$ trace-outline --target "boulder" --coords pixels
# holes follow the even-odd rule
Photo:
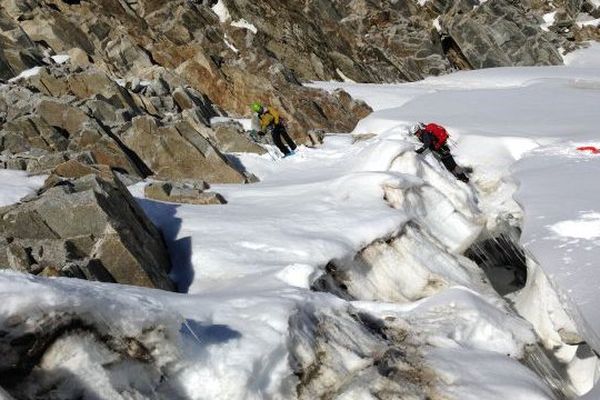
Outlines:
[[[42,64],[43,54],[40,47],[28,37],[26,33],[21,29],[19,22],[13,19],[11,15],[6,12],[4,5],[0,10],[0,42],[2,43],[0,53],[0,79],[6,80],[16,76],[23,71],[38,65]]]
[[[222,121],[214,123],[211,126],[214,132],[214,137],[218,147],[221,151],[228,152],[246,152],[260,154],[265,154],[267,151],[262,147],[255,143],[245,132],[241,125],[237,122],[229,120],[230,121]]]
[[[50,276],[73,276],[81,278],[173,290],[174,286],[167,276],[170,269],[170,260],[161,234],[145,215],[128,191],[118,178],[108,181],[92,174],[73,180],[59,181],[57,185],[22,203],[0,209],[0,230],[3,241],[0,245],[0,265],[14,269]]]
[[[149,116],[141,116],[133,119],[131,128],[122,135],[123,142],[132,150],[137,153],[154,172],[157,178],[177,180],[186,179],[196,179],[224,183],[244,183],[249,181],[250,177],[240,170],[221,153],[210,140],[203,136],[186,121],[181,121],[171,124],[163,124],[158,120]]]
[[[153,182],[146,186],[144,192],[146,197],[152,199],[162,201],[200,205],[221,204],[226,204],[225,198],[221,195],[215,192],[207,192],[208,184],[202,181],[193,182],[192,180],[187,182]]]

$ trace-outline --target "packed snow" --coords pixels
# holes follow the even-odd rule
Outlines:
[[[29,69],[27,69],[23,71],[18,75],[8,80],[10,82],[14,82],[19,80],[22,79],[28,78],[39,74],[43,67],[37,66]]]
[[[47,176],[43,175],[35,175],[31,176],[24,171],[6,170],[0,169],[0,207],[16,203],[21,199],[26,196],[33,193],[42,186]]]
[[[232,26],[248,30],[254,33],[255,35],[258,31],[258,30],[255,25],[254,25],[250,23],[244,19],[239,19],[241,20],[231,22]]]
[[[599,194],[594,184],[600,171],[600,155],[577,149],[599,147],[597,128],[600,122],[597,106],[600,102],[600,46],[593,44],[566,57],[568,67],[518,68],[492,69],[457,73],[396,87],[394,96],[402,103],[397,107],[379,108],[378,92],[370,85],[352,85],[328,83],[313,83],[330,91],[341,86],[354,96],[376,105],[377,111],[359,123],[354,134],[375,133],[380,135],[402,130],[411,121],[436,121],[449,128],[455,142],[454,149],[459,162],[474,167],[473,179],[480,190],[480,205],[485,211],[498,210],[506,216],[520,212],[509,197],[519,185],[515,197],[524,211],[522,244],[537,262],[549,284],[528,286],[516,299],[525,315],[529,311],[523,303],[525,298],[535,298],[542,303],[531,314],[546,310],[555,320],[533,322],[544,341],[561,328],[572,328],[573,321],[578,331],[596,352],[600,351],[600,315],[594,301],[600,292],[596,267],[600,254],[597,236]],[[597,358],[591,356],[586,374],[578,370],[579,379],[586,377],[576,388],[580,395],[590,389],[598,374]],[[576,357],[565,362],[582,363]]]
[[[215,14],[216,14],[219,19],[221,23],[223,23],[231,19],[231,17],[229,11],[226,6],[223,0],[218,0],[218,2],[211,7],[211,8]]]
[[[51,57],[54,62],[58,64],[63,64],[70,60],[70,56],[66,54],[58,54],[60,55],[55,55]]]

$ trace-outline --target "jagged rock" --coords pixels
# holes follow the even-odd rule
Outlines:
[[[36,269],[41,269],[43,275],[74,276],[73,269],[66,267],[74,262],[78,264],[81,277],[172,290],[173,286],[167,275],[170,268],[170,261],[161,234],[148,219],[124,186],[116,178],[111,182],[102,179],[95,175],[87,175],[77,180],[60,182],[57,186],[47,189],[40,195],[22,203],[1,209],[0,230],[2,236],[10,242],[4,254],[0,254],[0,265],[31,272],[30,267],[36,263]]]
[[[5,87],[0,90],[0,109],[7,114],[6,121],[2,126],[0,132],[0,151],[4,152],[5,163],[9,167],[16,167],[32,172],[48,172],[59,164],[70,159],[76,159],[87,164],[103,164],[135,175],[148,176],[148,169],[135,155],[128,151],[113,133],[92,116],[87,115],[85,111],[69,103],[69,98],[62,97],[58,98],[49,97],[22,88]],[[29,83],[34,84],[36,80],[30,80]]]
[[[163,201],[201,205],[218,204],[225,204],[226,200],[223,196],[215,192],[207,192],[204,190],[209,188],[207,183],[202,181],[198,182],[189,182],[159,182],[151,183],[145,187],[144,192],[146,197],[156,200]]]
[[[62,178],[80,178],[90,174],[95,174],[100,176],[106,180],[112,180],[112,172],[108,166],[104,165],[95,166],[84,164],[77,160],[71,159],[58,165],[52,170],[52,174]],[[51,177],[47,178],[51,180]]]
[[[148,84],[148,91],[163,96],[147,97],[142,94],[130,92],[96,69],[73,71],[68,66],[41,68],[38,74],[24,78],[21,83],[29,88],[11,87],[0,90],[0,111],[5,110],[7,121],[0,131],[0,151],[5,151],[0,160],[5,167],[22,169],[36,173],[52,173],[64,177],[79,177],[92,171],[108,178],[112,169],[142,178],[155,173],[160,177],[173,179],[192,178],[208,179],[213,182],[244,182],[255,179],[247,175],[222,155],[215,140],[221,136],[224,147],[231,151],[233,138],[227,136],[227,132],[217,136],[208,126],[210,118],[217,115],[217,111],[205,96],[191,88],[176,87],[171,97],[171,84],[159,76]],[[243,149],[261,151],[259,147],[247,140]],[[156,126],[156,134],[138,128]],[[16,108],[12,99],[16,93],[18,101]],[[164,122],[157,119],[159,115],[166,115]],[[144,120],[153,122],[144,125],[139,122]],[[178,83],[176,79],[169,79],[174,83]],[[243,137],[237,143],[243,143]]]
[[[490,1],[484,3],[468,12],[465,12],[462,3],[452,8],[442,18],[442,27],[446,29],[453,42],[457,44],[469,65],[475,68],[485,68],[503,66],[517,66],[554,65],[562,63],[562,58],[546,33],[539,28],[539,20],[525,13],[519,6],[500,1]]]
[[[214,131],[214,138],[220,150],[227,152],[247,152],[259,154],[265,154],[266,150],[258,145],[248,136],[246,134],[240,124],[234,121],[222,121],[211,124]]]
[[[339,130],[341,125],[346,130],[351,129],[358,120],[356,110],[346,109],[334,98],[328,94],[300,86],[291,65],[284,65],[272,57],[273,53],[259,38],[256,43],[242,37],[239,27],[220,26],[208,3],[196,3],[183,0],[159,3],[143,0],[136,3],[135,11],[126,3],[103,0],[95,4],[52,1],[48,3],[33,0],[26,5],[10,7],[8,17],[14,19],[12,23],[22,28],[24,36],[33,41],[43,42],[47,50],[57,53],[67,53],[71,56],[70,65],[82,67],[92,64],[110,74],[115,74],[129,81],[146,75],[148,71],[162,68],[178,76],[178,85],[188,91],[193,88],[222,108],[241,115],[248,114],[248,104],[259,98],[266,102],[280,105],[285,116],[294,126],[292,134],[306,140],[305,131],[311,128],[322,128],[329,131]],[[136,103],[138,107],[143,105],[149,113],[157,115],[161,107],[156,106],[167,99],[167,91],[175,88],[169,80],[169,87],[155,79],[141,90],[145,96]],[[244,51],[233,54],[222,38],[227,34]],[[179,89],[173,96],[178,107],[185,108],[187,100]],[[324,118],[306,99],[319,103],[324,101]],[[319,52],[321,57],[333,52],[331,48]],[[328,71],[336,74],[334,66],[329,62]],[[62,90],[65,86],[49,87],[53,91]],[[349,52],[338,52],[348,58]],[[136,85],[134,92],[140,91],[140,85]],[[388,36],[394,37],[395,33],[391,32]]]
[[[134,118],[130,129],[122,135],[124,143],[139,155],[154,172],[158,178],[179,180],[180,179],[199,179],[211,182],[234,183],[243,183],[248,182],[250,178],[240,171],[226,158],[219,151],[208,139],[203,136],[186,121],[182,121],[168,125],[163,125],[157,120],[148,116]]]
[[[258,33],[252,38],[253,42],[264,46],[302,79],[314,79],[325,80],[349,78],[356,81],[382,81],[417,80],[429,74],[439,74],[449,70],[451,65],[444,59],[439,37],[433,35],[430,21],[422,17],[417,3],[385,1],[368,3],[362,2],[321,0],[305,3],[287,2],[283,9],[276,0],[263,1],[257,4],[244,0],[226,0],[225,3],[234,21],[243,18],[257,26]],[[278,19],[262,18],[275,13],[279,15]]]
[[[43,54],[40,48],[22,30],[17,21],[12,20],[11,16],[3,9],[0,9],[0,41],[2,44],[0,52],[0,79],[8,79],[17,75],[22,71],[42,63]]]

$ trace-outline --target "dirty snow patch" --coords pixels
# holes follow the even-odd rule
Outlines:
[[[0,170],[0,207],[16,203],[22,198],[34,192],[43,185],[47,175],[29,176],[25,171],[5,170]]]

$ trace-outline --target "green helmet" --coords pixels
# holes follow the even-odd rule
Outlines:
[[[263,107],[259,102],[255,102],[251,104],[251,109],[253,112],[260,113],[262,111]]]

